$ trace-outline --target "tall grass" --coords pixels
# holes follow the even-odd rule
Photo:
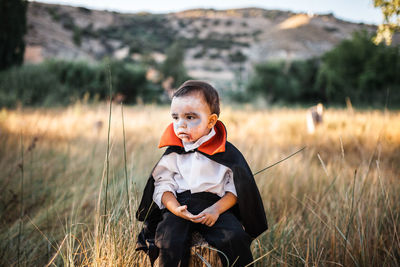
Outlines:
[[[121,117],[114,116],[110,124],[110,137],[105,123],[109,115],[109,105],[85,106],[77,104],[67,108],[47,109],[4,110],[0,111],[0,167],[2,171],[0,183],[1,192],[0,197],[0,265],[13,266],[18,265],[17,245],[20,237],[20,266],[46,265],[53,266],[149,266],[149,260],[141,253],[135,252],[135,244],[141,225],[134,216],[141,193],[149,173],[162,153],[157,147],[159,136],[170,121],[168,108],[153,106],[111,107],[112,115],[121,112]],[[322,125],[313,136],[306,133],[305,116],[306,110],[279,109],[257,110],[245,107],[240,110],[233,110],[228,106],[224,106],[221,119],[228,128],[228,139],[242,151],[254,173],[305,146],[305,150],[293,157],[255,176],[264,202],[270,228],[253,242],[252,249],[257,266],[399,266],[400,251],[399,230],[400,202],[399,166],[400,152],[400,116],[399,112],[357,111],[350,115],[346,110],[328,109]],[[20,174],[19,164],[21,159],[20,132],[25,143],[37,142],[33,149],[22,149],[30,162],[24,166],[32,181],[24,184],[24,194],[20,194]],[[98,203],[104,203],[106,194],[100,194],[106,169],[107,139],[110,143],[109,160],[108,214],[103,214]],[[20,221],[21,197],[24,197],[25,214]],[[24,231],[19,235],[19,222],[24,224]]]
[[[22,222],[24,210],[23,200],[24,196],[24,149],[22,133],[21,133],[20,137],[20,141],[21,145],[20,144],[21,150],[20,148],[21,154],[21,162],[19,165],[21,173],[20,190],[20,209],[19,228],[18,236],[17,255],[17,264],[19,267],[20,263],[20,248],[21,238],[23,226],[23,222]]]
[[[126,194],[128,206],[129,219],[131,219],[131,203],[129,195],[129,191],[128,177],[127,164],[126,145],[125,127],[124,118],[123,107],[123,103],[121,103],[121,118],[122,124],[123,142],[124,167],[125,181]]]
[[[107,204],[108,196],[109,176],[110,166],[109,166],[110,146],[110,131],[111,127],[112,109],[112,102],[113,101],[109,101],[109,111],[108,122],[107,141],[106,162],[106,178],[105,195],[104,214],[103,213],[104,218],[103,223],[103,231],[105,228],[105,221],[107,217]],[[109,65],[108,67],[108,76],[109,92],[110,100],[111,100],[112,93],[111,72]]]

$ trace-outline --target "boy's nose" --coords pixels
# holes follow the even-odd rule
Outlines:
[[[179,121],[178,119],[177,125],[176,123],[177,128],[184,127],[182,128],[186,128],[186,122],[184,120],[180,119]]]

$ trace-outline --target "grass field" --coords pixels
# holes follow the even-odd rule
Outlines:
[[[89,106],[78,104],[66,108],[9,110],[0,110],[0,220],[0,266],[133,266],[150,265],[143,254],[135,252],[136,237],[142,225],[133,217],[146,179],[163,151],[157,148],[159,136],[170,121],[168,107],[146,106],[124,107],[124,126],[122,122],[121,106],[115,105],[112,109],[110,130],[108,134],[109,107],[105,105]],[[270,229],[253,242],[252,249],[257,266],[400,266],[400,113],[396,111],[351,111],[327,108],[322,126],[312,136],[306,133],[306,109],[281,109],[258,110],[248,107],[237,109],[223,105],[221,118],[228,130],[228,139],[240,149],[254,172],[281,159],[305,146],[304,151],[256,176],[257,183],[262,195]]]

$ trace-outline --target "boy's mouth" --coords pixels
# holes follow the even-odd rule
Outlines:
[[[183,138],[189,138],[190,137],[189,134],[183,132],[179,132],[178,135],[178,137]]]

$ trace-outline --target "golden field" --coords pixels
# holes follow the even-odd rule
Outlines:
[[[145,255],[135,252],[135,241],[141,226],[134,216],[145,181],[163,151],[157,148],[158,139],[170,120],[169,107],[149,106],[123,107],[123,113],[120,105],[113,105],[109,127],[109,107],[105,104],[91,106],[78,104],[65,108],[4,110],[0,111],[0,219],[0,266],[129,266],[150,266]],[[257,109],[245,106],[238,108],[223,105],[221,119],[228,129],[228,140],[241,150],[254,173],[304,147],[304,151],[256,176],[256,180],[263,199],[270,229],[253,242],[252,250],[257,266],[400,266],[400,111],[351,111],[339,109],[327,109],[324,115],[324,122],[312,136],[306,132],[306,109],[291,109],[287,108]]]

